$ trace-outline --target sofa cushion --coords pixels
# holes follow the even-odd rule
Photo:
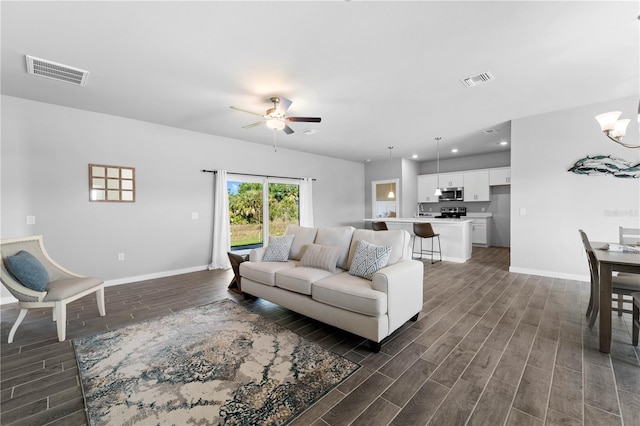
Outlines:
[[[303,254],[304,248],[305,245],[313,243],[316,237],[317,230],[318,229],[298,226],[289,224],[285,232],[285,235],[294,235],[294,240],[290,249],[289,258],[293,260],[300,260]]]
[[[327,246],[315,244],[309,244],[305,246],[304,254],[300,260],[300,266],[312,268],[322,269],[332,273],[335,273],[337,261],[341,253],[340,247],[336,246]]]
[[[371,244],[364,240],[359,240],[356,250],[349,272],[352,275],[358,276],[366,279],[371,280],[374,273],[386,266],[392,249],[392,246],[380,246]]]
[[[49,278],[48,272],[39,260],[29,252],[22,250],[16,254],[6,257],[6,266],[9,271],[21,284],[30,289],[41,292],[45,291]]]
[[[286,235],[279,237],[269,236],[269,242],[264,254],[262,261],[269,262],[287,262],[289,259],[289,254],[292,243],[294,239],[294,235]]]
[[[301,266],[294,268],[286,269],[276,272],[275,277],[275,285],[280,288],[302,294],[311,295],[312,284],[317,281],[332,275],[332,273],[326,270]]]
[[[372,289],[371,282],[362,278],[354,276],[346,272],[334,275],[315,282],[312,286],[312,298],[317,301],[323,303],[350,311],[372,316],[377,316],[386,314],[387,310],[387,295],[383,292]]]
[[[411,236],[406,230],[390,230],[382,232],[364,229],[355,229],[350,248],[348,265],[350,269],[359,240],[365,240],[372,244],[383,246],[391,246],[392,250],[387,263],[389,265],[395,264],[406,256],[410,258],[410,242]]]
[[[328,246],[336,246],[340,247],[340,254],[336,266],[342,269],[348,269],[347,265],[350,245],[355,228],[350,226],[344,226],[342,227],[322,227],[318,229],[315,239],[315,244],[318,244]]]
[[[240,274],[241,276],[256,282],[271,286],[275,286],[275,273],[285,269],[294,268],[298,265],[299,261],[289,261],[287,262],[244,262],[240,264]]]

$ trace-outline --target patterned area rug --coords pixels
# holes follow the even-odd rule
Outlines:
[[[158,319],[148,321],[74,341],[90,425],[154,424],[241,425],[285,425],[360,367],[356,364],[313,343],[230,301],[226,300],[186,310]]]

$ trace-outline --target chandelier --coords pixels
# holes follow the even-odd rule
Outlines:
[[[611,140],[627,148],[640,148],[640,145],[634,145],[622,142],[622,138],[626,135],[626,129],[631,119],[618,119],[622,113],[619,111],[613,111],[601,114],[600,114],[595,117],[599,124],[603,133]],[[640,105],[639,103],[638,112],[638,123],[640,127]]]

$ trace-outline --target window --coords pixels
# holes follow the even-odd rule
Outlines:
[[[227,187],[229,199],[230,228],[231,232],[231,250],[237,250],[249,248],[261,247],[269,235],[276,236],[282,236],[289,224],[299,225],[299,181],[294,179],[281,179],[245,176],[228,174]]]

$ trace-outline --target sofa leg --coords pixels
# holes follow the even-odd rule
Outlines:
[[[245,292],[242,292],[243,296],[245,300],[252,300],[257,299],[257,297],[252,295]]]
[[[412,317],[409,319],[414,322],[418,320],[419,314],[420,313],[417,313]]]
[[[370,340],[369,341],[369,345],[371,350],[375,353],[379,353],[381,349],[382,344],[381,342],[377,342]]]

